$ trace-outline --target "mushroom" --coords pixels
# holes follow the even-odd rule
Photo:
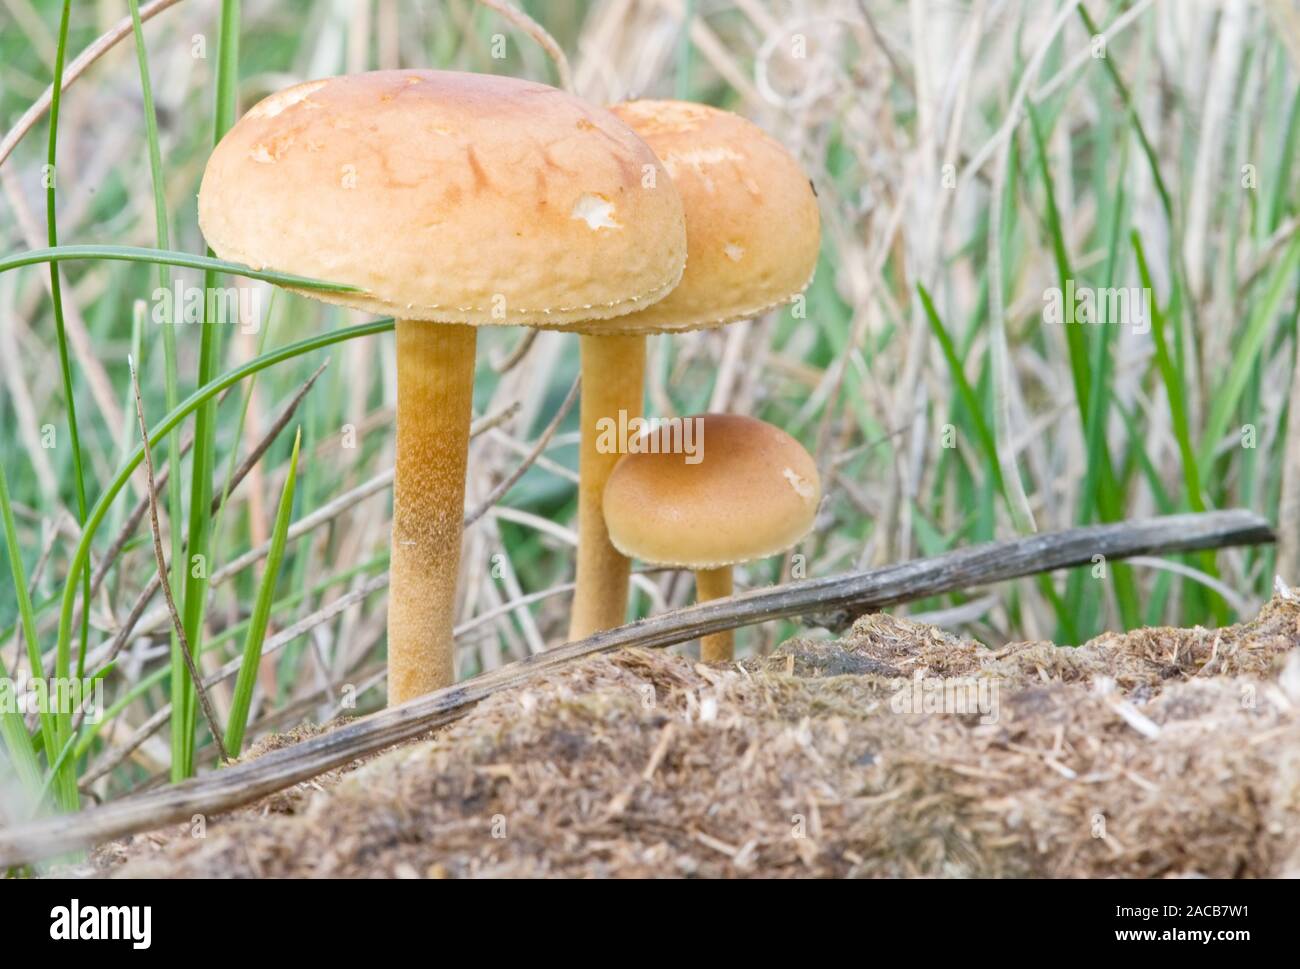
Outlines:
[[[754,418],[725,414],[708,414],[683,420],[697,421],[697,453],[690,459],[663,446],[649,451],[642,439],[639,453],[629,453],[616,464],[603,494],[603,511],[613,545],[623,554],[655,565],[693,569],[698,602],[731,595],[733,587],[732,566],[784,552],[798,542],[811,530],[820,499],[820,482],[814,460],[794,438],[776,427]],[[733,658],[734,635],[730,630],[701,638],[701,659],[706,662],[726,662]]]
[[[656,304],[596,326],[580,323],[563,327],[581,333],[582,399],[577,571],[569,638],[575,640],[625,622],[630,564],[611,542],[600,508],[601,495],[620,454],[603,447],[602,421],[620,422],[620,411],[634,429],[642,414],[646,335],[717,327],[764,313],[796,298],[810,282],[819,252],[820,230],[816,198],[807,174],[785,149],[748,120],[722,110],[688,102],[647,100],[622,103],[610,109],[650,144],[671,176],[685,208],[688,262],[680,284]]]
[[[199,197],[199,223],[210,246],[223,258],[353,285],[363,292],[311,292],[304,295],[396,318],[397,386],[396,451],[388,623],[389,701],[392,705],[444,686],[455,679],[452,634],[459,566],[477,326],[538,326],[602,320],[643,308],[666,294],[680,279],[686,254],[682,205],[670,183],[648,192],[641,187],[647,172],[669,181],[649,147],[612,114],[544,84],[497,76],[422,70],[369,72],[304,83],[270,96],[249,111],[217,145],[207,165]]]

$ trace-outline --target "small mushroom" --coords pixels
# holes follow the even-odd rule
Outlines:
[[[271,95],[249,111],[217,145],[207,165],[199,197],[199,223],[210,246],[225,259],[355,286],[362,292],[311,292],[304,295],[396,318],[397,382],[396,456],[388,622],[389,703],[396,704],[454,681],[453,628],[460,557],[467,449],[475,366],[476,327],[490,325],[550,326],[604,320],[642,308],[665,295],[679,281],[686,253],[682,205],[670,183],[661,191],[642,191],[645,172],[671,182],[650,149],[617,117],[547,85],[506,77],[426,70],[375,72],[314,81]]]
[[[603,494],[603,510],[612,543],[622,554],[656,565],[693,569],[699,602],[731,595],[733,586],[732,566],[784,552],[798,542],[811,530],[821,496],[818,473],[812,457],[793,437],[776,427],[754,418],[723,414],[710,414],[688,419],[700,422],[696,432],[697,452],[691,459],[663,448],[625,455],[616,465]],[[729,661],[733,656],[734,633],[726,631],[701,638],[701,659],[706,662]]]
[[[641,136],[663,162],[682,200],[686,218],[687,264],[680,284],[667,296],[642,310],[594,325],[583,322],[562,326],[581,333],[582,405],[576,589],[568,638],[575,640],[623,623],[627,607],[629,564],[611,542],[599,507],[606,483],[620,455],[601,448],[600,422],[626,414],[629,423],[642,415],[646,335],[717,327],[756,316],[794,300],[810,283],[819,252],[820,228],[817,200],[808,176],[789,152],[750,121],[726,111],[688,102],[644,100],[618,104],[610,110]]]

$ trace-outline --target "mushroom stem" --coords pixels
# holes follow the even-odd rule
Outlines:
[[[700,569],[695,571],[697,602],[703,602],[732,595],[733,589],[733,573],[732,566],[728,565],[710,569]],[[701,637],[701,661],[707,663],[730,662],[734,657],[734,630],[728,630]]]
[[[454,682],[453,629],[460,555],[476,342],[476,327],[400,320],[396,324],[398,391],[396,427],[396,455],[388,617],[388,699],[391,707]]]
[[[641,335],[580,336],[582,382],[578,512],[578,539],[575,595],[568,637],[571,642],[622,624],[626,615],[630,561],[612,546],[603,516],[602,498],[607,479],[621,456],[601,420],[607,417],[617,429],[642,415],[645,359],[645,337]]]

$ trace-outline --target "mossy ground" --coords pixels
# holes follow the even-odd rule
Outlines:
[[[598,657],[491,699],[437,735],[207,824],[205,838],[174,828],[104,847],[95,857],[102,873],[117,876],[901,876],[1300,876],[1300,605],[1277,597],[1251,622],[1219,630],[1161,628],[1100,637],[1076,650],[1036,641],[989,648],[904,619],[868,615],[839,641],[792,639],[772,654],[727,667],[706,667],[681,656],[639,650]],[[986,713],[906,708],[938,682],[996,701]]]

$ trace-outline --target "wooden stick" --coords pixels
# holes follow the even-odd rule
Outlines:
[[[1168,554],[1275,541],[1269,523],[1251,511],[1233,510],[1085,527],[986,544],[934,557],[864,571],[785,584],[691,606],[591,636],[346,724],[324,734],[162,790],[134,796],[74,814],[39,819],[0,830],[0,868],[27,863],[162,825],[233,809],[374,752],[420,736],[462,716],[482,699],[576,660],[623,647],[664,647],[711,633],[784,617],[828,614],[835,622],[907,601],[1091,562],[1096,554],[1111,560],[1137,555]]]

